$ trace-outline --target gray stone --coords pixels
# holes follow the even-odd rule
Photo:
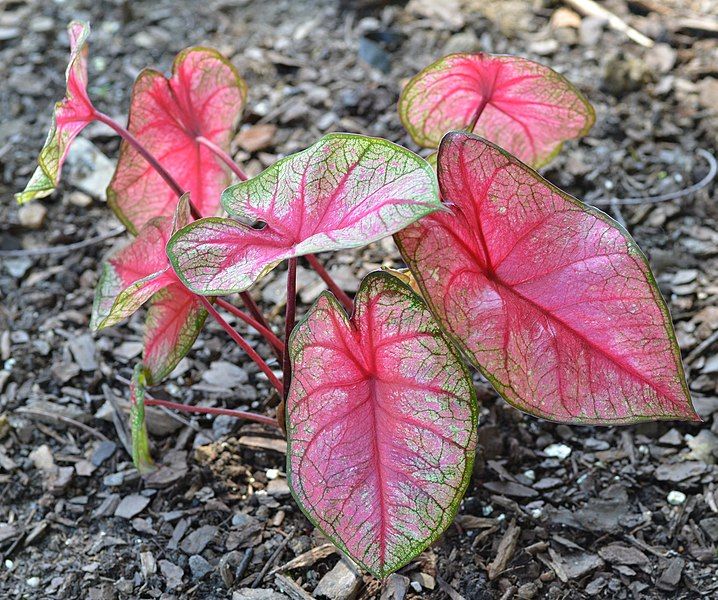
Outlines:
[[[188,555],[195,555],[201,553],[214,538],[217,532],[217,527],[209,525],[205,525],[187,535],[180,545],[180,549]]]
[[[288,597],[280,593],[270,589],[260,588],[256,589],[244,588],[233,592],[232,600],[287,600]]]
[[[141,512],[150,503],[150,498],[136,494],[132,494],[123,498],[115,510],[114,515],[121,518],[130,519]]]
[[[353,600],[357,595],[362,585],[363,580],[358,571],[343,558],[320,581],[314,591],[315,598],[326,598],[330,600]]]
[[[194,580],[200,580],[212,570],[212,567],[208,561],[199,555],[194,555],[189,558],[188,563]]]
[[[182,584],[183,572],[181,568],[167,560],[162,560],[158,561],[161,572],[165,579],[167,587],[172,590],[179,588]]]

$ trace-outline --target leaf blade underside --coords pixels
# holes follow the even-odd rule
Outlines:
[[[207,147],[196,141],[201,135],[227,152],[246,97],[246,84],[229,61],[214,49],[195,47],[182,50],[175,59],[169,79],[157,71],[148,68],[141,72],[133,86],[128,129],[165,168],[185,192],[189,192],[193,202],[202,215],[209,216],[218,213],[220,193],[232,180],[226,166]],[[171,215],[176,204],[176,193],[130,144],[123,140],[115,173],[107,191],[108,203],[129,230],[135,234],[150,218]]]
[[[595,113],[587,99],[565,78],[548,67],[523,58],[502,55],[458,53],[449,55],[427,67],[414,77],[403,90],[399,102],[399,113],[403,124],[417,144],[430,148],[436,148],[445,132],[469,128],[477,110],[484,107],[473,132],[497,144],[535,168],[548,163],[559,151],[564,141],[581,137],[590,130],[595,120]]]
[[[313,253],[362,246],[391,234],[429,213],[441,208],[433,171],[423,159],[405,149],[381,139],[349,134],[329,134],[305,150],[282,159],[254,178],[228,188],[222,196],[222,204],[230,215],[243,220],[213,218],[196,221],[173,236],[168,246],[168,255],[180,279],[194,292],[207,295],[219,295],[244,291],[282,260]],[[243,223],[259,221],[266,224],[262,229],[255,229]]]
[[[90,33],[89,24],[73,20],[67,27],[70,40],[70,58],[66,72],[66,91],[64,99],[55,105],[51,127],[44,145],[38,158],[38,166],[24,190],[14,196],[20,204],[31,200],[48,196],[55,190],[60,180],[62,167],[72,142],[87,124],[95,120],[95,110],[87,94],[87,60],[88,52],[87,39]]]
[[[605,214],[567,195],[511,155],[487,141],[469,134],[453,132],[443,139],[439,155],[439,176],[443,199],[452,206],[453,215],[436,213],[394,236],[398,246],[440,323],[506,400],[519,409],[551,420],[586,424],[629,423],[649,419],[697,419],[687,387],[671,320],[644,255],[627,232]]]
[[[447,343],[425,304],[408,287],[387,273],[378,272],[366,276],[355,300],[355,311],[351,321],[333,296],[326,291],[294,330],[290,342],[293,375],[287,403],[288,458],[287,469],[291,491],[305,514],[340,547],[375,576],[383,577],[404,565],[433,542],[452,521],[469,480],[475,451],[477,411],[475,391],[469,375],[456,351]]]

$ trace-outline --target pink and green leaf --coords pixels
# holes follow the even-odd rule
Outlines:
[[[581,137],[589,131],[595,120],[595,113],[587,99],[565,78],[548,67],[523,58],[501,55],[459,53],[448,55],[424,69],[407,84],[400,97],[399,112],[403,124],[415,142],[423,147],[436,148],[443,135],[449,131],[470,128],[475,121],[473,132],[497,144],[535,168],[548,163],[559,151],[564,141]]]
[[[148,310],[145,323],[143,364],[146,368],[149,383],[156,384],[169,375],[183,357],[189,352],[204,324],[207,314],[199,299],[177,281],[157,293],[152,299]]]
[[[22,203],[50,195],[56,188],[60,179],[62,167],[72,142],[87,124],[95,120],[95,110],[87,94],[87,60],[88,50],[87,41],[90,31],[89,24],[73,20],[68,27],[71,51],[69,64],[66,71],[66,91],[64,99],[55,105],[53,120],[47,139],[38,159],[39,164],[24,191],[15,195],[18,202]]]
[[[222,204],[230,215],[242,220],[213,218],[196,221],[173,236],[168,246],[168,255],[180,278],[192,291],[207,295],[221,295],[245,290],[284,259],[320,252],[362,246],[392,234],[425,215],[441,208],[434,172],[424,160],[404,148],[381,139],[349,134],[329,134],[305,150],[282,159],[254,178],[231,187],[222,194]],[[256,229],[244,223],[264,222],[262,229]]]
[[[189,202],[187,194],[180,199],[173,217],[155,217],[143,226],[137,237],[127,246],[103,263],[100,278],[97,286],[90,325],[92,329],[96,330],[114,325],[130,316],[157,292],[177,281],[166,254],[165,247],[172,233],[190,222]]]
[[[226,167],[207,147],[199,143],[198,138],[204,137],[227,152],[247,95],[246,84],[229,61],[215,50],[197,47],[184,50],[175,59],[169,80],[157,71],[146,68],[140,73],[133,88],[128,129],[153,156],[158,159],[183,190],[190,193],[194,204],[203,216],[217,215],[221,192],[230,184],[231,176]],[[131,232],[136,232],[153,217],[172,215],[177,201],[175,192],[132,146],[123,141],[116,171],[107,192],[109,204]]]
[[[145,395],[146,377],[142,365],[136,365],[130,385],[130,421],[131,437],[132,459],[135,466],[142,475],[146,474],[154,470],[154,462],[151,456],[146,424],[144,403]]]
[[[186,193],[178,203],[174,217],[156,217],[143,226],[139,234],[128,247],[124,248],[104,263],[101,277],[97,288],[91,323],[93,330],[113,325],[128,317],[147,301],[151,302],[145,322],[143,364],[145,368],[145,376],[150,384],[156,384],[169,374],[190,349],[202,328],[207,315],[199,299],[181,284],[171,268],[165,250],[166,243],[172,233],[190,222],[189,198]]]
[[[690,398],[670,317],[645,257],[627,231],[605,214],[562,192],[515,158],[488,141],[469,134],[454,132],[444,137],[439,150],[438,172],[442,196],[452,213],[435,213],[394,236],[398,245],[439,322],[508,402],[526,412],[556,421],[585,424],[629,423],[651,419],[698,420]]]
[[[374,272],[365,278],[355,300],[354,313],[350,320],[335,297],[326,291],[292,332],[289,348],[292,365],[292,380],[287,400],[288,478],[293,495],[308,518],[353,559],[380,578],[402,567],[432,543],[451,524],[470,477],[476,444],[477,405],[472,381],[458,354],[448,342],[423,301],[410,288],[388,273]]]

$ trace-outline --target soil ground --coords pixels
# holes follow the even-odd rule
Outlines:
[[[92,148],[82,148],[59,193],[42,204],[48,211],[31,230],[11,198],[31,174],[48,126],[52,103],[61,97],[67,53],[65,26],[73,17],[92,21],[90,93],[104,111],[123,117],[134,77],[146,65],[168,70],[175,52],[192,44],[212,45],[228,55],[249,83],[249,100],[234,153],[253,175],[281,155],[304,148],[325,132],[343,130],[382,136],[411,147],[394,108],[403,82],[421,68],[448,52],[480,50],[529,56],[555,67],[584,91],[596,108],[597,124],[587,138],[568,145],[543,174],[562,188],[613,213],[644,247],[671,309],[701,424],[651,423],[625,427],[567,427],[524,415],[505,404],[477,374],[476,381],[482,403],[475,473],[456,521],[434,546],[383,585],[367,576],[361,580],[360,598],[694,598],[718,596],[718,334],[718,188],[714,182],[675,201],[627,205],[609,200],[678,191],[705,177],[709,167],[701,150],[713,152],[718,138],[718,3],[710,1],[614,0],[603,4],[659,43],[647,50],[595,19],[576,16],[558,2],[518,0],[307,1],[277,0],[42,1],[4,0],[0,8],[0,250],[57,247],[113,232],[119,226],[87,175],[107,176],[112,166],[92,161]],[[180,417],[152,409],[149,419],[155,454],[166,465],[155,477],[143,482],[132,467],[112,405],[126,406],[127,379],[140,349],[142,315],[98,335],[89,334],[88,323],[99,263],[122,235],[69,252],[0,257],[0,598],[260,598],[307,597],[339,560],[293,503],[285,485],[283,443],[274,431],[224,418]],[[209,323],[190,355],[155,394],[184,402],[250,408],[272,414],[278,399],[218,328]],[[402,264],[393,243],[388,241],[360,250],[323,257],[350,291],[363,274],[380,266]],[[283,285],[281,268],[252,292],[280,331]],[[119,144],[104,127],[91,126],[83,136],[113,161]],[[317,296],[322,286],[307,270],[300,270],[301,311]],[[272,355],[259,338],[247,334],[264,356]]]

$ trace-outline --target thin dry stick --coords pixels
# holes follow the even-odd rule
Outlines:
[[[15,411],[27,415],[64,423],[83,430],[84,431],[103,441],[111,441],[106,436],[99,431],[72,418],[63,415],[47,412],[39,409],[24,407],[20,407]]]
[[[642,46],[650,49],[655,45],[654,41],[632,27],[617,15],[592,0],[564,0],[564,2],[585,16],[593,16],[605,19],[610,27],[615,30],[624,33],[628,38]]]
[[[709,166],[709,173],[698,182],[686,188],[677,191],[653,196],[605,199],[593,202],[594,205],[635,205],[657,203],[679,199],[699,191],[711,183],[718,173],[718,163],[713,155],[705,149],[698,149],[697,153],[705,159]]]
[[[294,535],[294,531],[291,531],[279,545],[273,553],[253,582],[250,588],[257,588],[264,578],[269,569],[276,561]]]
[[[59,246],[11,250],[0,250],[0,257],[19,257],[49,255],[60,255],[67,254],[79,249],[94,245],[106,240],[120,235],[126,231],[124,227],[115,229],[100,235],[77,242]]]

